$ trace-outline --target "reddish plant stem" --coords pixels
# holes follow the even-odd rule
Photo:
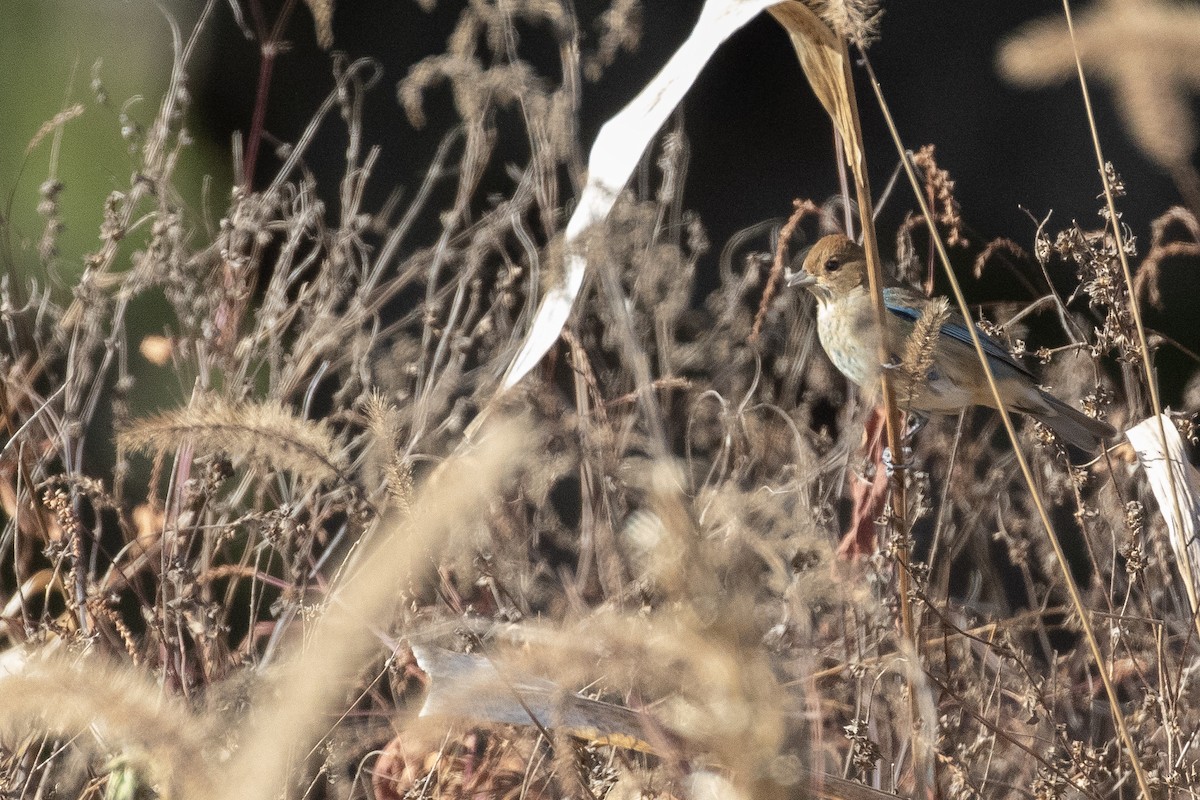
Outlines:
[[[259,44],[261,57],[251,124],[248,134],[246,149],[243,160],[243,188],[252,191],[257,161],[265,126],[265,117],[276,58],[281,51],[281,38],[295,6],[295,0],[287,0],[269,32],[260,0],[250,0],[250,7]]]

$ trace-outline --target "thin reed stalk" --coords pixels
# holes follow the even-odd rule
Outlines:
[[[1103,187],[1108,213],[1108,218],[1122,270],[1129,305],[1138,339],[1140,362],[1150,399],[1150,415],[1156,419],[1156,426],[1164,452],[1168,452],[1168,442],[1161,413],[1162,408],[1156,375],[1150,362],[1151,357],[1139,304],[1126,251],[1124,238],[1115,204],[1115,200],[1094,116],[1090,93],[1077,46],[1073,20],[1069,0],[1063,0],[1064,13],[1071,38],[1078,78],[1093,146]],[[1200,637],[1200,599],[1197,595],[1194,568],[1186,549],[1179,554],[1185,587],[1191,608],[1193,626]],[[1166,466],[1174,519],[1177,529],[1183,530],[1183,514],[1174,473],[1175,467],[1171,459],[1166,459]]]
[[[1021,448],[1011,416],[1005,406],[977,329],[972,323],[965,326],[969,332],[1021,472],[1054,554],[1086,642],[1095,662],[1097,672],[1104,687],[1112,717],[1126,751],[1143,797],[1152,797],[1149,782],[1120,705],[1107,662],[1101,650],[1080,591],[1059,538],[1051,522],[1028,461]],[[971,313],[936,226],[935,219],[928,205],[875,73],[865,52],[860,50],[872,87],[930,233],[930,237],[946,275],[959,310],[966,320],[970,320]]]

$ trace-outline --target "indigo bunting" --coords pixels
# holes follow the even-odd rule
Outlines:
[[[788,277],[788,286],[805,286],[818,300],[818,333],[822,346],[834,365],[851,381],[869,391],[877,391],[880,367],[879,334],[867,281],[865,252],[845,235],[835,234],[821,238],[809,251],[801,271]],[[921,415],[956,413],[974,404],[996,408],[995,400],[972,342],[966,321],[956,312],[947,312],[923,364],[924,380],[906,390],[906,409]],[[1006,409],[1031,416],[1055,431],[1063,440],[1090,452],[1116,432],[1108,423],[1087,416],[1039,388],[1032,373],[996,341],[979,330],[980,340]],[[899,365],[911,335],[925,311],[934,301],[907,289],[891,287],[883,290],[887,312],[886,336],[889,365]]]

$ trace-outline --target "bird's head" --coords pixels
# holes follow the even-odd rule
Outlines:
[[[866,283],[866,260],[863,248],[843,234],[834,234],[823,237],[814,244],[803,261],[803,269],[789,276],[787,285],[806,287],[823,302],[828,302],[848,294]]]

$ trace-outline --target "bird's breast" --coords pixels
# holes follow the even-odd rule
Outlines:
[[[870,395],[878,391],[880,356],[878,329],[869,297],[854,296],[821,306],[818,312],[818,334],[823,347],[831,361],[840,372]],[[916,387],[904,384],[905,376],[897,371],[894,385],[899,399],[905,407],[926,413],[954,413],[976,402],[971,389],[960,384],[961,375],[948,368],[940,353],[936,353],[933,366]],[[906,341],[907,331],[890,319],[888,358],[897,363]]]
[[[818,311],[818,335],[824,350],[837,369],[847,378],[861,387],[869,388],[878,380],[879,364],[879,342],[870,304],[845,300],[822,305]]]

